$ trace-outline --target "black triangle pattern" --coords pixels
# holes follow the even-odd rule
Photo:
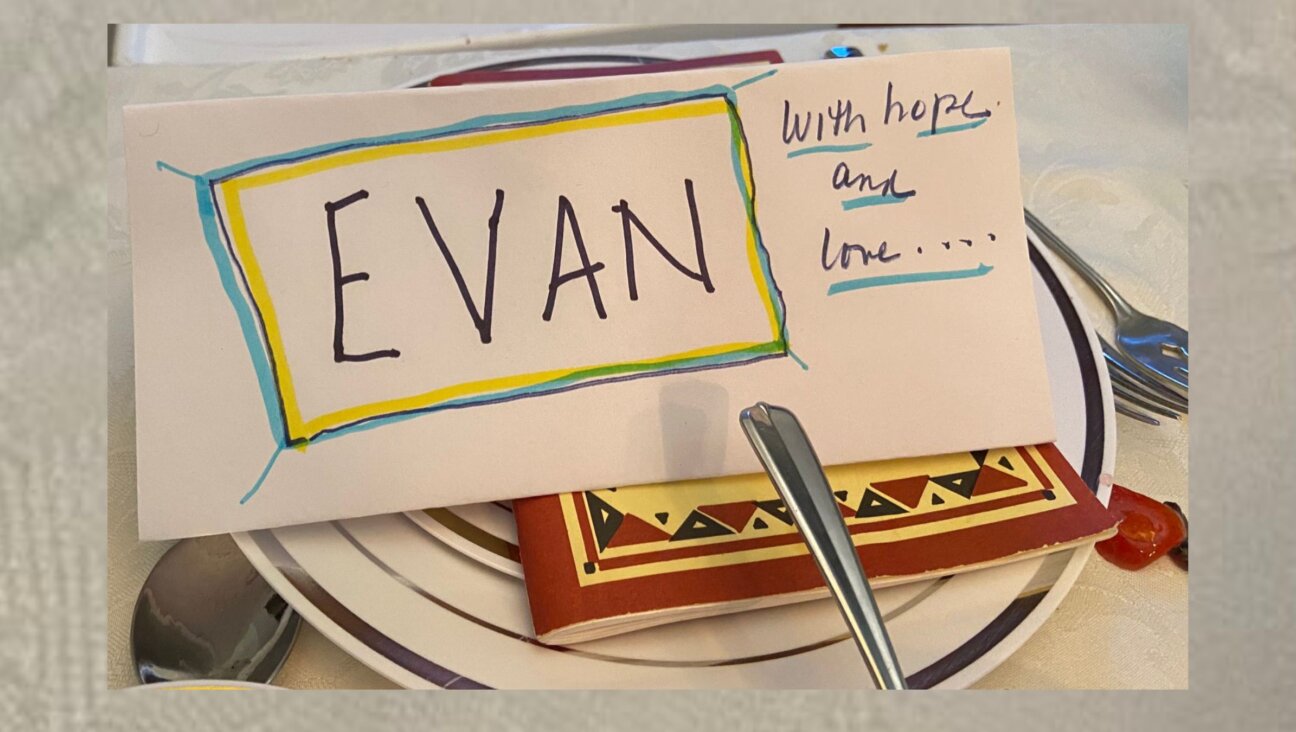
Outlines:
[[[974,470],[964,472],[932,477],[931,481],[965,498],[970,498],[980,471]]]
[[[793,520],[788,511],[787,507],[781,499],[772,499],[774,500],[758,501],[756,503],[758,507],[787,525],[793,525]]]
[[[870,518],[902,514],[906,513],[906,509],[871,489],[866,489],[860,504],[853,515],[857,518]]]
[[[689,515],[679,529],[670,537],[669,541],[705,538],[733,534],[732,530],[715,520],[700,511],[694,510]]]
[[[590,516],[599,550],[604,550],[622,523],[624,515],[591,492],[584,492],[585,499],[590,511]]]

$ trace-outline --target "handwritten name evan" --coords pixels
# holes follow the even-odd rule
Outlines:
[[[556,202],[557,213],[552,266],[548,279],[547,296],[541,318],[550,322],[560,288],[566,285],[583,286],[599,319],[607,319],[598,275],[606,268],[605,262],[592,260],[584,240],[575,208],[567,196],[559,195]],[[498,228],[505,209],[506,191],[497,188],[492,212],[487,222],[487,256],[484,286],[479,300],[471,292],[456,258],[437,225],[436,214],[422,196],[413,197],[412,207],[418,211],[450,274],[482,344],[491,344],[494,307]],[[693,181],[685,178],[683,184],[694,242],[694,262],[686,265],[664,246],[624,199],[612,206],[611,211],[620,217],[624,246],[625,279],[629,301],[638,301],[639,293],[636,272],[636,240],[644,240],[680,274],[696,282],[709,294],[716,292],[707,265],[704,242]],[[358,362],[400,357],[400,350],[392,348],[356,353],[347,351],[344,341],[345,320],[344,287],[371,279],[369,273],[361,271],[343,272],[340,243],[337,231],[337,220],[350,207],[360,205],[369,198],[369,191],[361,189],[347,196],[324,204],[333,272],[334,325],[332,349],[335,363]]]

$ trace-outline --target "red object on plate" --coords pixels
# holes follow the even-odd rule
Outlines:
[[[1136,570],[1148,565],[1180,544],[1186,536],[1186,528],[1182,519],[1173,509],[1158,501],[1118,485],[1113,485],[1108,510],[1121,518],[1116,536],[1095,544],[1098,553],[1111,563],[1128,570]]]

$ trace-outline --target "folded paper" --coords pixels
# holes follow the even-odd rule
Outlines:
[[[759,399],[786,404],[801,416],[825,462],[872,460],[1049,441],[1054,435],[1021,215],[1009,57],[1003,49],[569,81],[127,107],[127,181],[134,264],[140,536],[168,538],[599,487],[750,472],[756,466],[737,427],[737,410]]]

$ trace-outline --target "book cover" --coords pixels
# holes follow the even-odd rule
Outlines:
[[[545,642],[578,642],[669,622],[827,596],[823,581],[784,504],[764,473],[742,476],[598,490],[514,500],[519,547],[536,634]],[[826,473],[872,586],[880,587],[962,572],[1054,551],[1111,536],[1117,523],[1052,444],[828,467]]]

